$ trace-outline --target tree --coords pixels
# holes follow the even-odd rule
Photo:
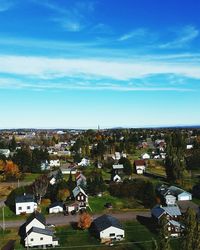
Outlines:
[[[159,238],[159,250],[171,250],[170,241],[170,237],[168,229],[168,221],[165,215],[163,216],[162,217],[160,221],[160,225]]]
[[[74,180],[73,179],[71,171],[68,179],[67,184],[69,188],[70,192],[72,192],[72,191],[76,186],[76,184]]]
[[[85,211],[83,211],[80,216],[78,224],[78,228],[83,229],[83,230],[88,229],[91,225],[92,220],[90,214]]]
[[[13,136],[9,146],[10,150],[14,151],[16,148],[17,144],[15,138],[15,136]]]
[[[66,188],[64,189],[62,189],[58,190],[57,197],[58,200],[63,202],[67,200],[67,199],[70,195],[70,191]]]
[[[6,179],[6,180],[11,179],[11,180],[14,179],[14,180],[19,179],[21,174],[20,174],[18,166],[11,161],[7,161],[4,167],[4,172]]]
[[[132,173],[132,165],[129,159],[124,157],[123,157],[119,160],[119,164],[123,164],[124,168],[124,173],[127,175],[131,175]]]
[[[144,206],[150,208],[152,208],[155,204],[155,200],[156,198],[154,185],[149,181],[145,184],[144,188],[143,197],[144,198],[142,198]]]
[[[48,179],[49,178],[45,175],[43,175],[41,176],[35,180],[33,184],[32,185],[33,192],[38,201],[39,205],[41,202],[41,198],[46,194],[49,182]]]
[[[184,250],[188,250],[195,249],[195,241],[197,226],[196,219],[196,215],[195,211],[191,208],[188,208],[184,216],[184,222],[183,222],[185,227],[184,238],[182,242],[182,249]]]

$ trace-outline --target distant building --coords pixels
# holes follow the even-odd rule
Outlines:
[[[135,160],[134,162],[135,170],[137,174],[144,174],[146,170],[146,162],[143,160]]]
[[[0,149],[0,155],[4,155],[7,159],[9,157],[11,152],[10,151],[9,149]]]
[[[37,208],[37,202],[36,204],[35,199],[33,195],[29,194],[23,194],[25,195],[18,196],[16,197],[15,202],[16,215],[17,215],[24,213],[28,213],[26,214],[33,213]]]

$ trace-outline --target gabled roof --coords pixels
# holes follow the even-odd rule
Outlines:
[[[183,225],[177,221],[173,220],[169,220],[169,223],[176,227],[180,227],[178,228],[183,227]]]
[[[153,209],[152,207],[151,214],[158,219],[162,216],[165,212],[163,208],[159,206],[155,206]]]
[[[45,215],[43,215],[37,211],[36,211],[30,215],[27,219],[26,224],[27,226],[32,220],[36,219],[42,223],[44,225],[46,225],[46,220],[44,216]]]
[[[34,195],[30,194],[26,194],[18,196],[15,198],[15,203],[19,203],[30,202],[35,202],[35,200]]]
[[[145,160],[135,160],[134,162],[135,166],[142,166],[146,165]]]
[[[51,204],[50,204],[49,208],[57,207],[58,206],[63,208],[63,203],[61,202],[55,202]]]
[[[175,206],[166,206],[168,207],[155,206],[151,211],[152,215],[155,217],[159,219],[163,214],[167,214],[171,216],[172,217],[177,216],[181,216],[181,213],[179,208],[176,204]]]
[[[183,193],[185,194],[189,194],[190,196],[190,193],[182,189],[175,186],[171,186],[168,188],[169,190],[172,194],[177,196]]]
[[[33,232],[36,233],[42,234],[45,235],[53,236],[53,231],[51,229],[47,228],[43,229],[44,228],[33,227],[27,232],[27,236],[28,235]]]
[[[74,197],[76,197],[80,192],[84,194],[86,197],[87,195],[83,189],[79,186],[78,186],[74,188],[72,192]]]
[[[99,217],[93,221],[93,224],[96,230],[96,231],[100,232],[112,226],[120,229],[123,229],[121,224],[120,223],[115,217],[108,215],[103,215]]]
[[[181,213],[179,208],[176,204],[176,206],[171,206],[163,207],[163,209],[164,209],[166,213],[173,217],[174,216],[181,216]]]

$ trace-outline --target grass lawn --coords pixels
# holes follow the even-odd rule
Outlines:
[[[27,182],[33,182],[36,178],[40,176],[42,174],[36,173],[25,173],[22,181]]]
[[[9,242],[7,241],[15,241],[15,248],[19,249],[19,245],[22,250],[22,247],[20,245],[20,239],[18,235],[18,231],[15,229],[8,229],[10,230],[5,230],[4,233],[1,229],[0,232],[0,248],[1,250],[3,246],[7,243]]]
[[[138,201],[127,199],[123,199],[115,197],[112,196],[108,194],[105,194],[101,197],[90,197],[89,199],[89,203],[93,213],[98,213],[108,210],[104,207],[105,203],[107,203],[108,202],[112,204],[114,210],[129,209],[140,209],[144,207],[137,202]]]
[[[5,206],[4,209],[4,214],[5,220],[19,220],[24,219],[29,215],[16,215],[12,210],[11,211],[9,207]],[[4,217],[3,216],[3,208],[0,208],[0,218]]]
[[[103,249],[105,250],[110,249],[110,246],[107,246],[100,244],[100,241],[94,237],[86,229],[85,231],[72,229],[72,226],[65,226],[63,227],[57,227],[55,235],[58,239],[60,245],[58,249],[72,249],[76,250],[80,249],[89,250],[98,250]],[[137,221],[130,221],[128,222],[122,223],[125,230],[125,240],[120,242],[116,242],[113,247],[114,249],[121,250],[152,250],[152,238],[156,239],[159,237],[149,230],[146,226],[141,224]],[[10,240],[15,240],[15,249],[24,249],[20,243],[20,239],[18,233],[16,229],[9,229],[4,234],[0,230],[0,248],[6,244]],[[180,242],[176,238],[171,240],[173,250],[177,250],[180,249]]]

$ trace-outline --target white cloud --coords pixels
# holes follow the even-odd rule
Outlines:
[[[106,90],[113,91],[125,92],[146,91],[168,91],[187,92],[194,91],[193,89],[180,87],[182,88],[174,87],[159,87],[151,86],[147,87],[143,86],[133,86],[127,85],[129,86],[110,83],[106,83],[92,84],[89,82],[80,82],[76,81],[72,84],[66,80],[62,82],[56,82],[58,81],[50,82],[44,82],[31,83],[30,80],[22,80],[10,78],[0,78],[0,89],[20,89],[18,90],[24,89],[38,91],[50,90],[54,91],[71,90],[79,90],[102,91]]]
[[[196,79],[200,79],[200,65],[192,63],[191,64],[175,63],[169,63],[149,61],[123,61],[115,59],[114,60],[102,59],[65,59],[42,57],[32,57],[18,56],[0,55],[0,72],[2,73],[22,75],[23,76],[36,77],[42,79],[53,79],[59,77],[66,77],[85,76],[105,78],[117,80],[122,80],[126,81],[132,79],[142,78],[149,75],[158,74],[173,74],[185,77],[188,77]]]
[[[176,30],[177,37],[173,41],[166,43],[165,43],[159,46],[159,47],[164,49],[177,48],[181,48],[187,45],[199,36],[199,30],[193,26],[188,25],[177,31]]]
[[[148,30],[141,28],[137,28],[139,29],[136,29],[132,31],[121,36],[118,40],[120,41],[124,41],[128,40],[132,38],[142,38],[146,36],[148,32],[146,31]]]

